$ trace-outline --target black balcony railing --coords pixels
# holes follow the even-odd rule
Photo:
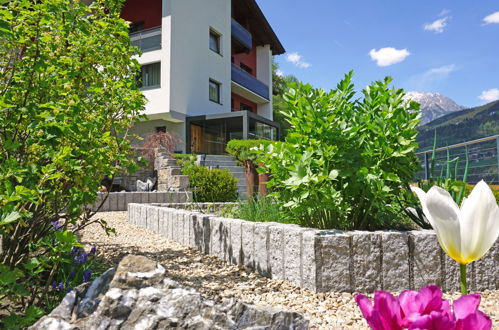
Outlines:
[[[153,28],[136,32],[130,34],[131,43],[139,48],[144,52],[156,50],[161,49],[161,26],[159,27]]]
[[[249,52],[252,48],[252,37],[251,33],[242,26],[234,19],[232,19],[231,28],[231,32],[233,40],[236,44],[235,50],[239,52]]]
[[[266,99],[266,100],[270,100],[269,86],[257,79],[253,76],[244,70],[232,64],[231,73],[231,77],[232,81],[247,89],[256,94]]]

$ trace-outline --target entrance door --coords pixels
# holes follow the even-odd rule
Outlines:
[[[191,124],[191,153],[200,153],[202,152],[203,134],[203,130],[202,126]]]

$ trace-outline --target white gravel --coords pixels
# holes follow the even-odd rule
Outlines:
[[[98,255],[106,258],[110,266],[115,266],[127,254],[143,255],[161,263],[172,278],[201,292],[204,296],[217,301],[233,297],[245,302],[297,311],[304,314],[310,321],[311,329],[369,329],[362,316],[353,298],[354,294],[344,293],[315,293],[286,282],[266,278],[244,267],[229,264],[215,257],[206,255],[168,240],[148,230],[128,223],[126,212],[100,213],[96,216],[105,220],[116,229],[116,235],[107,236],[99,225],[91,225],[82,232],[82,242],[91,246],[95,245],[98,249]],[[482,297],[481,310],[493,318],[494,329],[499,329],[499,291],[486,291],[481,293]]]

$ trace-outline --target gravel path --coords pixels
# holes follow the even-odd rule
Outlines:
[[[82,233],[81,240],[85,244],[98,246],[98,255],[105,258],[114,267],[126,254],[136,254],[146,256],[161,263],[172,278],[199,291],[205,296],[216,301],[233,297],[246,302],[292,310],[302,313],[310,320],[311,329],[369,329],[363,319],[351,293],[314,293],[283,281],[267,279],[243,267],[229,264],[215,257],[206,255],[168,240],[148,230],[128,223],[126,212],[110,212],[108,213],[98,213],[98,217],[106,220],[108,224],[116,229],[117,235],[107,236],[100,226],[94,225],[87,227]],[[494,324],[494,329],[499,329],[499,291],[487,291],[482,293],[482,301],[480,309],[492,317]]]

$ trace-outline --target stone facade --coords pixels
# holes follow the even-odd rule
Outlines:
[[[271,223],[259,223],[213,216],[206,214],[207,205],[200,204],[198,209],[194,204],[162,204],[149,205],[129,204],[129,221],[157,232],[157,225],[144,221],[148,214],[140,210],[153,207],[161,210],[159,214],[159,222],[167,222],[163,226],[182,229],[182,233],[174,231],[168,238],[193,247],[204,253],[215,255],[229,262],[253,268],[264,276],[275,279],[288,281],[317,292],[372,292],[380,289],[399,292],[406,289],[418,289],[430,284],[435,284],[447,291],[457,291],[457,267],[454,261],[449,259],[439,246],[434,232],[426,230],[405,232],[391,231],[368,232],[354,231],[334,231],[318,230],[283,224]],[[499,240],[482,259],[471,264],[468,268],[470,290],[499,290]],[[190,205],[191,211],[177,209],[183,206]],[[191,221],[184,214],[203,220]]]

